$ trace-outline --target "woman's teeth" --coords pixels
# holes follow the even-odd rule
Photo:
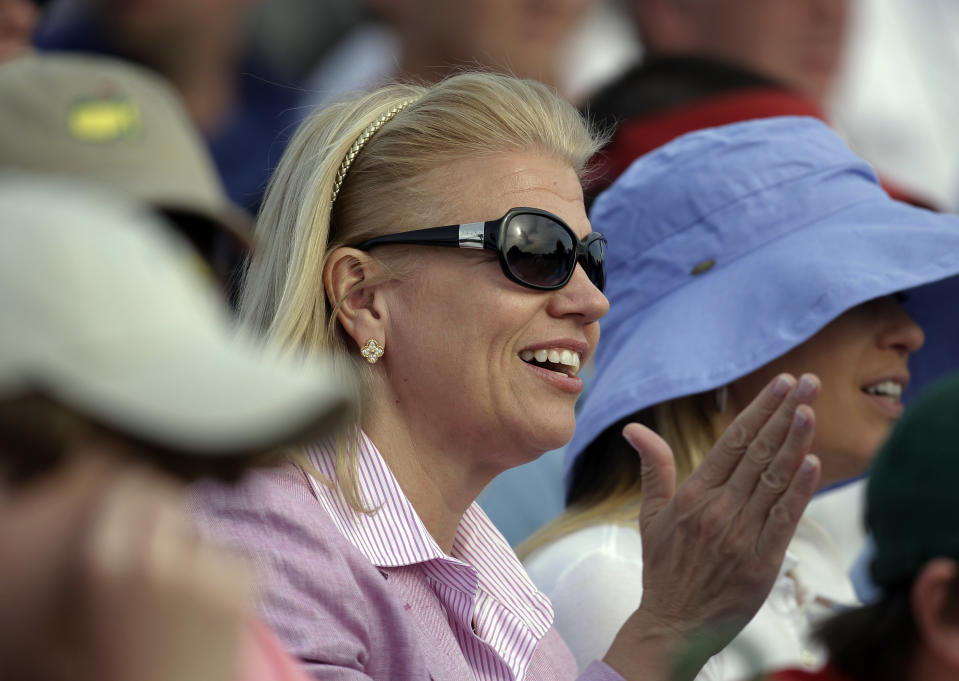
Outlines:
[[[902,384],[892,380],[888,380],[863,388],[863,391],[868,394],[878,396],[892,400],[899,401],[901,397],[903,388]]]
[[[578,372],[580,365],[580,357],[578,353],[567,349],[557,348],[551,349],[525,350],[520,353],[521,359],[526,362],[535,362],[538,364],[546,364],[559,365],[560,368],[554,369],[571,376]]]

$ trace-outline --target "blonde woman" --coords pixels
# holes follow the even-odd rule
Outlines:
[[[262,613],[316,679],[571,679],[577,676],[574,660],[552,626],[553,609],[474,500],[493,476],[565,443],[574,431],[574,405],[583,387],[578,372],[597,346],[600,319],[608,309],[604,288],[605,239],[589,228],[579,179],[598,143],[576,111],[540,84],[496,75],[462,74],[428,88],[394,85],[323,110],[308,119],[293,139],[271,183],[258,226],[259,249],[251,261],[241,300],[241,317],[273,347],[302,355],[332,349],[364,378],[363,411],[348,438],[307,448],[286,470],[251,477],[239,492],[208,487],[199,494],[197,514],[209,531],[258,557],[266,576]],[[779,375],[714,448],[697,476],[675,491],[670,451],[652,432],[634,425],[627,432],[642,455],[656,502],[648,504],[642,518],[647,545],[646,594],[608,652],[583,672],[582,679],[665,679],[688,636],[721,620],[737,627],[747,621],[773,579],[788,537],[818,478],[818,461],[805,455],[812,435],[814,394],[799,395],[794,378]],[[706,564],[695,557],[720,552],[729,557],[724,565]],[[757,481],[769,475],[790,483],[773,491]],[[734,532],[718,532],[731,516],[740,519]]]
[[[598,351],[595,380],[580,413],[578,430],[568,450],[567,512],[520,549],[533,579],[554,601],[557,625],[581,665],[606,650],[634,603],[645,597],[641,582],[631,577],[648,568],[649,554],[635,521],[649,502],[648,477],[618,435],[634,419],[654,428],[672,447],[680,481],[695,475],[720,434],[777,372],[813,372],[822,379],[813,449],[822,462],[821,487],[862,475],[902,408],[901,395],[909,381],[907,359],[924,345],[924,332],[903,309],[900,292],[959,273],[959,221],[893,201],[879,187],[874,173],[823,124],[811,118],[784,117],[725,126],[687,135],[637,161],[594,205],[593,223],[618,245],[609,258],[611,313],[604,322],[605,345]],[[818,666],[824,658],[810,639],[811,626],[837,606],[856,603],[836,541],[830,530],[807,517],[800,523],[767,603],[731,646],[708,662],[698,679],[740,679],[781,666]],[[776,488],[786,482],[770,476],[764,481]],[[926,291],[913,293],[919,303]]]

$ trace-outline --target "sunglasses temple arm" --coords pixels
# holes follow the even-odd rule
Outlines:
[[[356,248],[363,250],[379,245],[414,245],[460,247],[460,225],[445,226],[392,234],[374,238],[359,244]]]

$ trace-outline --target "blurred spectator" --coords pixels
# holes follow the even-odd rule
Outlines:
[[[874,165],[885,180],[907,190],[914,202],[953,212],[959,209],[959,135],[954,122],[959,114],[959,90],[955,85],[955,74],[959,64],[959,4],[946,0],[854,0],[847,58],[837,78],[836,88],[828,103],[829,120],[849,142],[850,146]],[[959,314],[944,315],[929,304],[934,296],[924,296],[924,305],[914,305],[910,314],[936,337],[956,339],[951,346],[951,365],[959,369]],[[932,380],[940,377],[944,359],[925,354],[909,367],[914,378],[905,396],[907,402]],[[935,294],[941,301],[959,299],[959,281],[947,280],[937,284]]]
[[[160,78],[145,69],[115,59],[90,55],[33,53],[0,65],[0,125],[7,133],[0,137],[0,170],[14,170],[61,175],[95,181],[152,206],[174,222],[203,255],[226,290],[236,262],[252,243],[252,226],[249,216],[227,198],[208,152],[174,91]]]
[[[39,20],[39,12],[36,3],[32,0],[0,0],[0,63],[18,55],[30,49],[33,33]]]
[[[202,542],[191,526],[181,500],[182,482],[202,475],[233,479],[248,465],[278,460],[277,448],[324,435],[350,411],[348,386],[331,376],[327,364],[270,360],[232,335],[224,310],[184,244],[165,232],[158,219],[107,194],[66,181],[0,177],[0,344],[0,609],[0,678],[27,681],[277,681],[303,678],[269,632],[252,618],[252,569],[231,554]]]
[[[268,56],[270,63],[299,82],[309,74],[313,68],[334,44],[362,21],[369,19],[364,3],[357,0],[270,0],[266,2],[254,2],[248,15],[246,28],[250,47],[255,53]]]
[[[622,0],[598,0],[590,8],[561,51],[559,71],[561,81],[559,88],[565,97],[578,106],[583,103],[601,87],[620,75],[640,58],[642,51],[635,27]]]
[[[819,103],[829,91],[839,67],[848,16],[848,0],[631,0],[635,18],[648,55],[652,57],[703,56],[762,75]]]
[[[954,491],[959,468],[959,375],[954,375],[924,393],[905,414],[876,459],[868,485],[866,522],[876,545],[870,571],[881,592],[877,601],[835,616],[821,627],[819,634],[829,650],[831,664],[821,672],[789,671],[772,676],[777,681],[954,681],[959,679],[959,533],[959,508]]]
[[[390,79],[429,84],[464,68],[483,68],[538,80],[555,87],[560,85],[559,61],[562,48],[595,0],[365,0],[377,20],[360,25],[330,52],[307,82],[307,89],[316,94],[311,104],[315,106],[348,91],[370,89]]]
[[[599,177],[590,192],[594,195],[606,187],[636,158],[688,131],[747,119],[792,114],[822,117],[821,101],[829,89],[839,65],[846,28],[848,0],[631,0],[630,7],[646,51],[644,60],[597,94],[588,105],[590,115],[617,132],[598,163]]]
[[[959,89],[954,76],[959,70],[959,4],[951,0],[854,0],[847,55],[828,105],[829,119],[858,153],[871,161],[880,173],[925,199],[932,205],[954,212],[959,210],[959,135],[955,123],[959,115]]]
[[[300,94],[245,48],[243,26],[251,0],[70,0],[41,25],[36,43],[42,49],[96,52],[122,57],[150,67],[168,79],[183,98],[187,110],[206,138],[228,194],[234,201],[255,213],[270,173],[299,117],[295,106]]]

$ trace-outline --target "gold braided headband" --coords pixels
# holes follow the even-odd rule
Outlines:
[[[369,140],[382,126],[393,118],[401,111],[419,98],[410,98],[399,103],[383,114],[366,128],[355,140],[346,154],[337,172],[330,200],[331,209],[337,197],[347,173],[358,153]]]

